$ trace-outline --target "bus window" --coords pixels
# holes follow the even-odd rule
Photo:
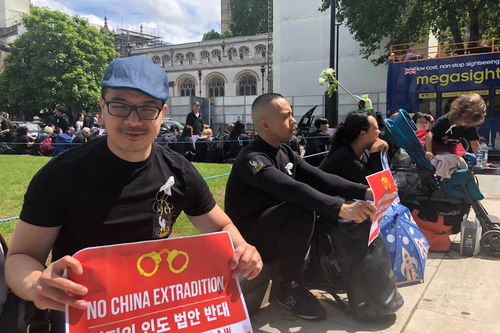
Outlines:
[[[494,112],[493,116],[498,117],[500,117],[500,89],[496,89],[495,91],[494,106]]]
[[[450,110],[450,109],[452,102],[458,97],[450,97],[448,98],[442,98],[441,103],[441,107],[442,113],[443,115],[448,113]]]
[[[480,95],[483,99],[486,104],[488,109],[490,108],[489,94],[489,90],[478,90],[474,91],[467,91],[447,92],[443,92],[441,95],[441,115],[443,115],[449,112],[453,101],[460,96],[464,94],[470,94],[475,93]],[[486,112],[489,113],[488,111]]]
[[[430,114],[435,118],[437,117],[437,93],[419,93],[418,96],[419,97],[418,102],[419,112]]]

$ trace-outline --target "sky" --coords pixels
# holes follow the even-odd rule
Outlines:
[[[108,16],[108,25],[116,30],[122,28],[136,31],[140,31],[139,26],[143,23],[145,33],[161,36],[164,41],[176,44],[190,42],[201,41],[203,34],[212,29],[220,32],[221,15],[220,0],[58,0],[33,0],[35,6],[46,7],[72,15],[76,14],[88,19],[90,23],[104,25],[104,15]]]

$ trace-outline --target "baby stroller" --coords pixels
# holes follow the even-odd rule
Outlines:
[[[467,214],[472,206],[482,228],[481,248],[484,253],[493,256],[500,257],[500,220],[496,217],[488,214],[480,201],[485,198],[479,188],[477,181],[470,168],[455,171],[450,178],[440,180],[434,174],[435,168],[425,157],[426,151],[415,134],[416,126],[409,115],[405,110],[399,110],[399,113],[394,120],[386,119],[385,139],[404,149],[411,159],[411,165],[401,166],[392,166],[392,171],[396,173],[410,174],[413,180],[410,184],[403,189],[400,188],[400,195],[402,203],[408,207],[422,207],[431,205],[436,211],[450,208],[447,214],[441,214],[451,222],[453,232],[458,234],[463,215]],[[455,220],[449,215],[455,215]]]

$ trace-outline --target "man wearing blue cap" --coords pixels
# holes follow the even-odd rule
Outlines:
[[[165,102],[169,96],[167,75],[162,68],[143,57],[132,57],[113,60],[106,71],[102,83],[101,109],[106,125],[108,136],[99,138],[69,151],[47,163],[33,178],[26,193],[21,216],[13,236],[6,264],[6,278],[10,287],[19,297],[33,302],[38,308],[64,311],[64,305],[86,310],[88,304],[84,299],[88,291],[86,287],[75,283],[63,277],[64,270],[69,269],[80,275],[83,270],[79,261],[69,256],[86,247],[141,241],[168,237],[179,214],[184,211],[194,225],[203,233],[229,231],[236,249],[230,264],[234,278],[241,273],[250,279],[258,275],[262,267],[261,257],[252,245],[247,244],[231,221],[215,202],[206,183],[194,167],[182,156],[168,149],[152,144],[158,133],[166,108]],[[63,332],[63,316],[52,324],[52,332]],[[101,183],[99,191],[90,191],[88,184]],[[44,264],[52,248],[52,263],[45,269]],[[89,190],[75,194],[70,190],[75,187]],[[89,200],[93,202],[93,210],[87,209]]]

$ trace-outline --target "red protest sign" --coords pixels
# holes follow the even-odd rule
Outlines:
[[[83,275],[77,275],[68,270],[67,278],[87,287],[89,291],[84,298],[90,306],[84,311],[66,306],[66,333],[105,333],[220,332],[242,333],[253,332],[239,284],[231,275],[229,263],[234,251],[228,232],[222,232],[207,235],[89,248],[77,253],[73,256],[83,264]]]
[[[385,170],[366,177],[367,180],[373,192],[375,204],[377,208],[377,212],[373,220],[370,232],[369,241],[368,245],[370,245],[380,232],[380,228],[379,223],[387,210],[397,196],[397,188],[395,184],[390,170]]]

